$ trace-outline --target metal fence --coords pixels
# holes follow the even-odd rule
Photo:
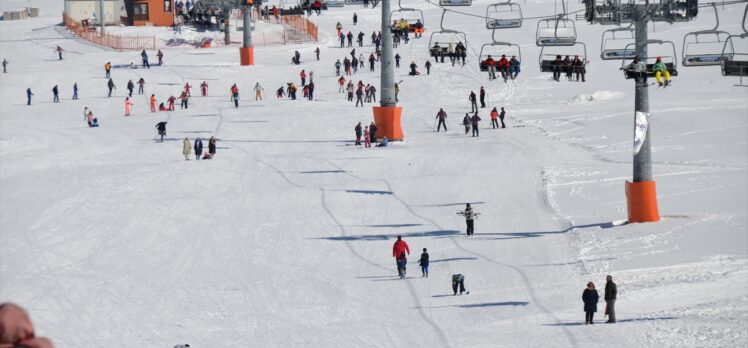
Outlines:
[[[115,35],[106,33],[102,34],[96,30],[96,28],[85,23],[77,22],[68,16],[63,11],[63,20],[67,29],[76,36],[98,45],[109,47],[118,50],[141,50],[145,49],[152,50],[156,49],[156,36],[137,36]]]

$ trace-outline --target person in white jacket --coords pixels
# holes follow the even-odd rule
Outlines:
[[[188,138],[185,138],[183,141],[183,155],[185,156],[185,160],[189,160],[189,158],[191,154],[192,148],[192,144]]]

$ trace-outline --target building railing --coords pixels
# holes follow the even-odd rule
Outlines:
[[[156,39],[155,35],[149,36],[137,36],[117,35],[106,33],[102,34],[96,30],[96,28],[87,24],[87,22],[81,23],[74,20],[63,12],[63,20],[66,27],[70,32],[79,37],[95,44],[112,48],[118,50],[141,50],[145,49],[152,50],[156,49]]]

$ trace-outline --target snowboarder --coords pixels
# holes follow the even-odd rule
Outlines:
[[[432,65],[430,62],[430,60],[427,60],[425,64],[425,67],[427,71],[427,75],[430,75],[430,69]]]
[[[362,129],[361,122],[359,122],[354,128],[356,138],[354,146],[359,146],[361,145]]]
[[[476,94],[475,95],[474,91],[471,91],[469,95],[469,101],[471,104],[471,112],[476,112],[478,111]]]
[[[465,287],[464,282],[465,277],[461,274],[453,274],[452,277],[452,285],[453,295],[457,295],[458,290],[458,288],[461,296],[464,292],[465,293],[469,294],[469,291],[466,291]]]
[[[191,156],[192,145],[188,138],[186,136],[183,141],[183,154],[185,158],[185,160],[189,160],[190,154]]]
[[[194,150],[196,158],[196,160],[200,160],[203,150],[203,145],[202,141],[199,137],[195,139],[194,146]]]
[[[208,90],[208,85],[206,81],[203,81],[200,86],[201,88],[201,94],[203,97],[207,96]]]
[[[155,128],[157,129],[158,134],[160,137],[160,142],[163,142],[164,136],[166,136],[166,126],[167,122],[165,121],[164,121],[156,124]]]
[[[78,100],[78,89],[77,82],[74,82],[73,90],[73,94],[72,99],[74,100]]]
[[[125,116],[130,116],[132,106],[132,102],[131,102],[129,97],[126,97],[125,102],[124,100],[125,112]]]
[[[419,266],[421,267],[422,273],[422,277],[424,277],[428,278],[429,257],[429,255],[427,251],[427,248],[423,248],[423,252],[419,260]]]
[[[498,118],[499,114],[495,106],[490,113],[490,116],[492,129],[500,128],[500,127],[498,123]]]
[[[59,103],[59,92],[58,87],[59,86],[55,85],[52,90],[53,94],[53,102],[55,103]]]
[[[260,83],[256,83],[255,88],[254,86],[256,100],[262,100],[262,97],[264,90],[259,84]]]
[[[31,96],[33,96],[34,95],[29,87],[28,89],[27,87],[26,95],[27,93],[27,105],[31,105]]]
[[[132,80],[129,80],[126,86],[129,92],[129,97],[132,97],[132,94],[134,90],[134,82],[133,84]]]
[[[486,94],[485,90],[483,86],[480,87],[479,95],[481,106],[481,108],[485,108],[486,104],[485,103],[485,98]]]
[[[465,128],[465,134],[467,135],[469,133],[470,129],[471,120],[469,115],[470,114],[466,113],[464,119],[463,117],[463,122],[462,122]]]
[[[212,158],[215,156],[216,152],[216,140],[214,136],[210,136],[212,137],[209,140],[209,150],[210,158]]]
[[[150,108],[152,113],[156,111],[156,99],[155,94],[152,94],[149,100],[150,104]]]
[[[669,86],[670,82],[670,74],[664,62],[663,64],[661,57],[658,56],[655,63],[652,68],[655,73],[655,77],[659,87],[665,87]],[[663,85],[662,78],[664,74],[664,83]]]
[[[401,279],[405,278],[406,270],[406,265],[407,263],[406,252],[409,256],[410,252],[409,247],[407,243],[403,241],[401,236],[397,236],[397,239],[393,246],[392,256],[396,258],[396,263],[399,275]]]
[[[436,115],[436,119],[438,119],[437,133],[438,132],[439,132],[443,124],[446,133],[447,129],[446,123],[447,113],[442,109],[444,108],[440,108],[439,112]]]
[[[478,137],[479,135],[479,129],[478,124],[481,119],[478,115],[477,110],[471,118],[472,134],[473,137]]]
[[[587,285],[587,288],[583,292],[582,298],[584,305],[584,310],[586,314],[585,319],[585,324],[594,324],[593,320],[594,314],[597,310],[597,304],[599,300],[599,295],[595,288],[594,284],[591,280]]]
[[[472,209],[470,203],[466,203],[466,207],[464,211],[460,211],[456,214],[465,216],[466,222],[466,232],[467,236],[472,236],[474,233],[474,220],[477,215],[479,215],[479,213],[475,213]]]
[[[604,299],[606,302],[605,314],[608,315],[608,320],[606,323],[616,323],[615,308],[614,309],[617,296],[617,285],[613,281],[611,275],[607,275],[606,280],[606,284],[605,288]]]

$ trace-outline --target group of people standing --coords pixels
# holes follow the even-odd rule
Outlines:
[[[208,151],[203,156],[203,143],[201,138],[196,138],[193,145],[187,137],[184,138],[183,143],[183,150],[182,152],[185,157],[185,160],[189,160],[193,150],[196,160],[204,159],[211,159],[215,156],[216,150],[216,139],[212,135],[208,141]]]
[[[599,301],[599,295],[593,282],[589,281],[586,288],[583,292],[582,299],[584,304],[585,320],[585,325],[594,324],[594,315],[597,311],[597,305]],[[616,323],[615,304],[617,297],[617,286],[613,281],[612,276],[608,275],[606,278],[606,284],[604,294],[604,299],[606,303],[605,312],[609,319],[606,323]]]

